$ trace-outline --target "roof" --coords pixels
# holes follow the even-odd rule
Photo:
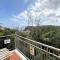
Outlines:
[[[0,49],[0,60],[4,60],[6,58],[10,55],[10,51],[8,49],[4,48],[2,49]]]
[[[21,60],[21,59],[14,51],[12,54],[8,59],[9,60]]]
[[[7,50],[9,49],[4,48],[2,49],[0,49],[0,60],[26,60],[26,59],[21,52],[20,52],[16,49],[12,51]]]

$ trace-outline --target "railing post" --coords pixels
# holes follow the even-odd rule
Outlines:
[[[48,60],[48,53],[46,53],[46,60]],[[46,51],[48,52],[48,47],[46,47]]]
[[[16,32],[14,36],[15,38],[15,50],[16,48]]]

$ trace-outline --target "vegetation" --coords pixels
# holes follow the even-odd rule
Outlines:
[[[50,45],[55,47],[60,48],[60,26],[38,26],[34,27],[30,26],[31,27],[26,27],[24,31],[25,32],[18,32],[18,34],[24,37],[28,37],[29,38],[37,41],[42,43]],[[6,28],[2,29],[0,27],[0,36],[8,35],[15,34],[15,31],[17,30],[13,29]],[[14,46],[14,43],[10,43],[12,44],[8,46],[11,47],[11,45]],[[14,42],[14,37],[12,37],[12,42]]]
[[[55,47],[60,48],[60,26],[42,26],[38,27],[40,26],[32,27],[33,26],[29,27],[26,27],[25,31],[28,30],[30,31],[29,37],[34,40],[35,40],[39,42],[43,42],[42,43],[50,45]]]
[[[3,29],[0,28],[0,36],[9,35],[14,34],[16,30],[14,29],[5,28]]]
[[[2,28],[1,26],[0,31],[0,36],[6,36],[8,37],[3,37],[5,38],[1,37],[3,38],[0,37],[0,40],[0,41],[4,39],[11,39],[11,43],[6,45],[2,46],[4,49],[4,46],[10,50],[14,49],[15,47],[14,36],[8,36],[6,35],[10,35],[15,34],[15,31],[17,30],[8,28]],[[0,47],[1,47],[1,46],[0,45]]]

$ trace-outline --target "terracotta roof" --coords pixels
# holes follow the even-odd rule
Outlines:
[[[26,60],[26,58],[16,49],[12,51],[7,50],[9,49],[4,48],[2,49],[0,49],[0,60]]]
[[[19,56],[14,52],[12,54],[7,60],[21,60]]]

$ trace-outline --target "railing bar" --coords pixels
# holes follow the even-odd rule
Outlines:
[[[48,53],[46,53],[46,60],[48,60]],[[48,48],[45,49],[48,51]]]
[[[52,53],[48,52],[47,51],[40,48],[32,44],[28,43],[24,41],[22,42],[24,42],[37,48],[45,52],[58,58],[60,58],[60,57]],[[19,40],[20,40],[20,39],[19,38]],[[21,41],[22,41],[22,40],[21,39]]]
[[[15,34],[11,34],[11,35],[0,36],[0,38],[6,37],[9,36],[13,36]]]
[[[30,39],[17,35],[19,37],[27,40],[38,44],[49,48],[55,50],[60,51],[60,49],[50,46],[47,45],[36,41]]]

